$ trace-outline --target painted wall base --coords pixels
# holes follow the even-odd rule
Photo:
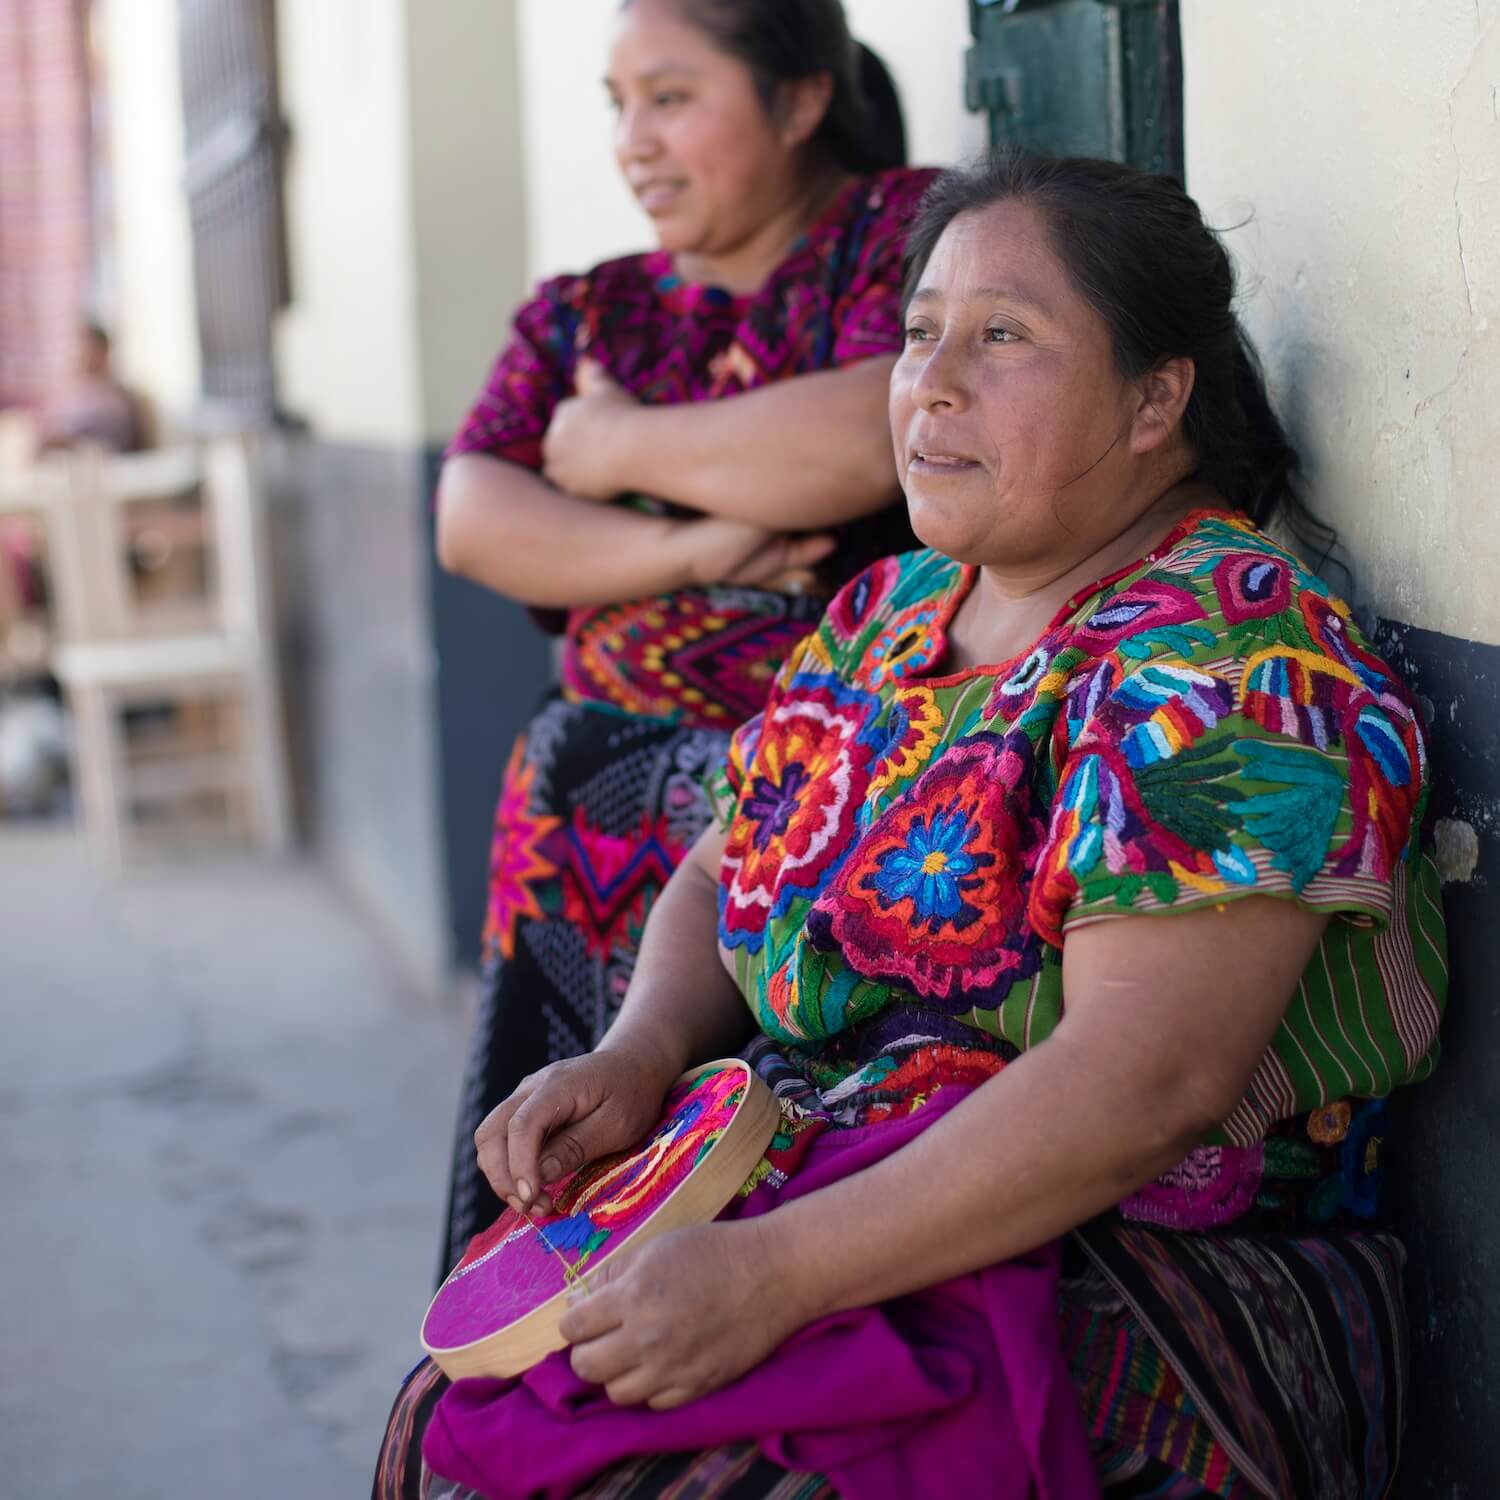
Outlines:
[[[1500,652],[1500,649],[1386,621],[1377,633],[1381,650],[1420,696],[1431,727],[1437,825],[1450,944],[1451,985],[1441,1065],[1430,1083],[1398,1093],[1393,1102],[1396,1224],[1409,1250],[1406,1284],[1414,1338],[1410,1421],[1397,1492],[1405,1500],[1479,1500],[1493,1493],[1500,1467],[1500,1085]]]

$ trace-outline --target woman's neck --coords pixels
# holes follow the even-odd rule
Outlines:
[[[850,180],[850,175],[834,165],[814,172],[810,180],[788,199],[778,211],[763,219],[747,237],[729,249],[709,254],[682,252],[673,257],[676,271],[685,281],[719,287],[737,296],[757,293],[801,236],[818,220],[835,197]]]
[[[982,566],[974,588],[961,607],[950,630],[948,670],[964,670],[974,666],[1007,661],[1029,650],[1067,601],[1084,588],[1151,553],[1192,510],[1222,506],[1223,501],[1209,488],[1192,482],[1179,484],[1166,491],[1117,536],[1061,570],[1016,570],[997,564]]]

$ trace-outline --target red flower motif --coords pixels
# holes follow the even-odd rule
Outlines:
[[[828,607],[826,618],[836,637],[845,645],[853,644],[863,629],[870,623],[900,577],[899,559],[888,557],[878,561],[856,577],[837,594]]]
[[[1151,629],[1183,625],[1203,619],[1205,611],[1197,598],[1189,589],[1148,577],[1139,580],[1104,603],[1074,632],[1071,643],[1093,655],[1103,655],[1130,637]]]
[[[765,714],[726,845],[721,884],[721,936],[726,945],[759,948],[767,920],[782,913],[795,895],[813,895],[852,841],[856,818],[868,784],[871,749],[860,737],[876,701],[868,695],[829,687],[801,688]]]
[[[1213,570],[1212,577],[1224,619],[1230,624],[1277,615],[1288,607],[1291,597],[1291,569],[1284,560],[1267,554],[1248,552],[1225,557]]]
[[[1015,982],[1038,971],[1043,951],[1024,923],[1027,889],[1045,832],[1045,822],[1033,808],[1030,786],[1031,747],[1024,735],[975,735],[948,750],[871,829],[808,915],[807,932],[816,949],[841,952],[851,968],[866,978],[897,984],[955,1013],[997,1004]]]

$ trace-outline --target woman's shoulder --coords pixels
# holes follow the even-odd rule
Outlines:
[[[1073,640],[1078,645],[1097,644],[1142,665],[1162,653],[1215,658],[1224,663],[1262,658],[1266,652],[1327,664],[1360,677],[1394,679],[1391,670],[1374,652],[1355,619],[1353,609],[1295,553],[1238,513],[1217,512],[1195,515],[1138,567],[1105,591]]]
[[[546,278],[537,284],[536,297],[560,304],[577,305],[610,297],[623,291],[649,288],[655,285],[666,268],[662,251],[644,251],[607,259],[582,272],[562,272]]]
[[[868,174],[861,178],[866,202],[899,211],[913,209],[941,173],[941,168],[917,166],[899,166]]]

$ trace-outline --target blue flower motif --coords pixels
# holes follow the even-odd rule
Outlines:
[[[565,1219],[558,1220],[538,1227],[537,1235],[546,1249],[583,1251],[587,1246],[589,1241],[599,1230],[586,1212],[579,1212]]]
[[[884,851],[869,883],[888,907],[904,899],[912,900],[916,922],[928,924],[933,931],[947,922],[961,928],[976,919],[978,913],[963,900],[963,892],[979,883],[978,870],[994,862],[991,853],[970,853],[967,848],[974,831],[967,814],[960,808],[935,809],[928,817],[914,820],[905,846]]]

